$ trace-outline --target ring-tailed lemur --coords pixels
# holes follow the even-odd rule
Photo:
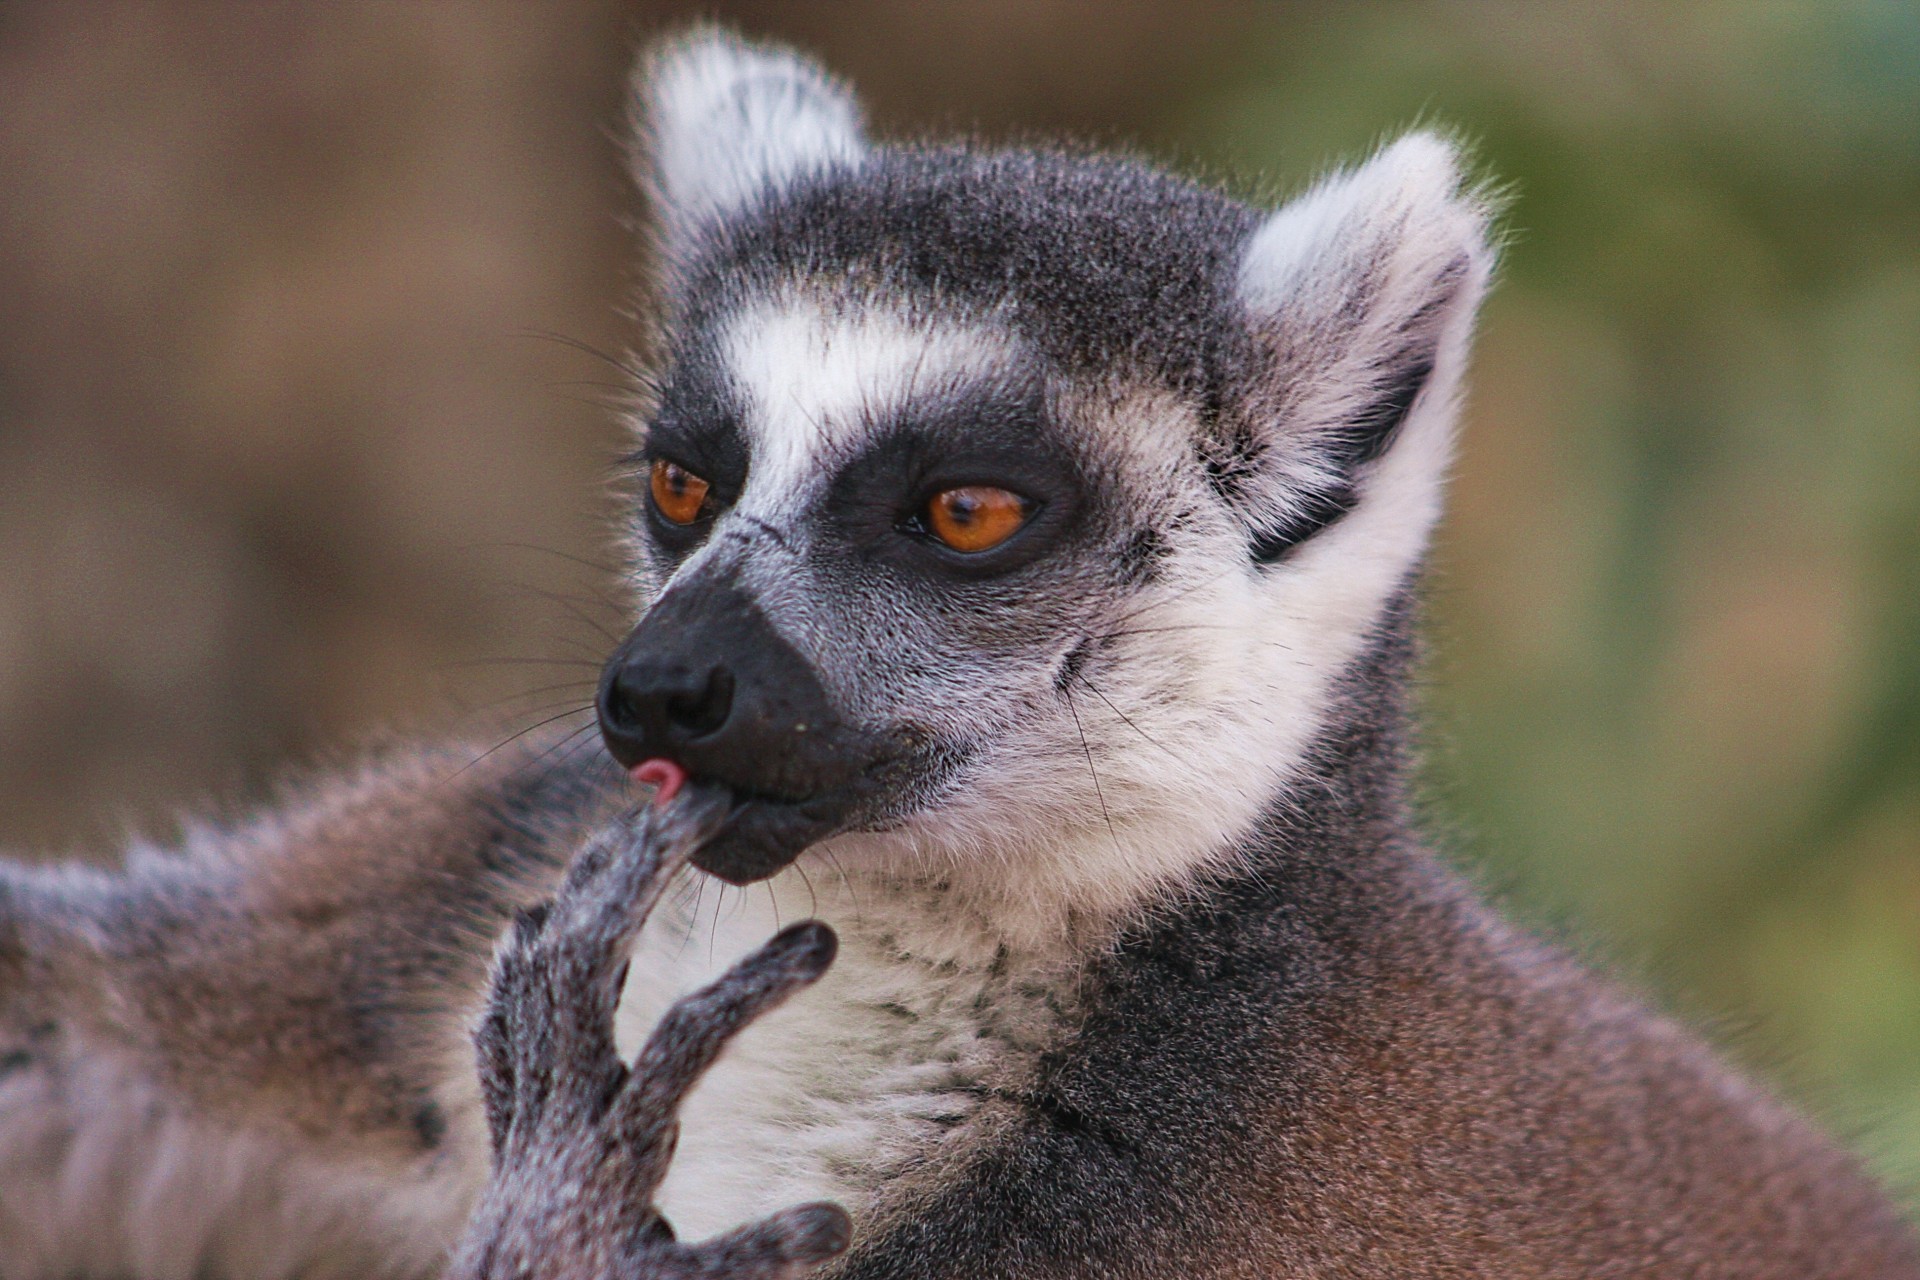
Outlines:
[[[607,666],[597,705],[610,760],[575,764],[535,751],[404,753],[112,871],[10,869],[0,880],[0,1276],[425,1277],[511,1277],[788,1276],[830,1257],[837,1277],[1432,1276],[1917,1277],[1920,1258],[1894,1207],[1844,1155],[1674,1025],[1494,916],[1423,844],[1410,814],[1408,692],[1418,575],[1437,510],[1470,328],[1490,267],[1489,214],[1443,140],[1415,133],[1271,213],[1126,160],[1045,151],[871,144],[850,95],[803,59],[703,32],[667,45],[642,71],[640,169],[656,206],[664,342],[635,464],[634,576],[651,602]],[[684,793],[648,812],[627,768]]]

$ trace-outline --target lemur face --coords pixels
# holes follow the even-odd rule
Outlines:
[[[1135,478],[1154,451],[1159,471],[1181,465],[1172,437],[1123,460],[1108,437],[1125,402],[1057,367],[1003,322],[851,291],[846,282],[810,279],[745,297],[678,341],[639,455],[638,543],[661,594],[609,668],[602,705],[609,746],[625,764],[663,754],[756,800],[735,830],[706,856],[709,869],[735,880],[772,873],[818,837],[846,828],[896,829],[968,792],[997,790],[996,770],[1044,768],[1034,751],[1072,744],[1071,766],[1087,781],[1075,705],[1101,698],[1088,667],[1121,644],[1126,614],[1167,553],[1161,524],[1197,518],[1193,495]]]
[[[705,869],[739,883],[767,876],[830,836],[835,854],[951,879],[986,873],[1067,887],[1084,903],[1124,898],[1219,854],[1277,796],[1318,729],[1329,688],[1419,559],[1436,506],[1460,350],[1487,267],[1484,210],[1462,193],[1447,146],[1417,135],[1271,216],[1131,162],[1021,152],[869,148],[850,98],[804,61],[704,35],[665,55],[642,85],[649,176],[662,236],[666,350],[635,462],[633,545],[652,604],[606,668],[599,707],[608,748],[624,765],[664,756],[741,797],[734,824],[700,856]]]

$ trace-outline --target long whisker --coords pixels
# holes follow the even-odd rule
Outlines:
[[[563,736],[559,740],[527,761],[525,766],[529,771],[544,768],[545,773],[534,776],[548,776],[562,767],[581,746],[596,741],[597,721],[591,720]],[[516,739],[541,726],[534,725],[522,730],[461,766],[438,778],[434,785],[438,787],[450,787],[463,775]],[[547,722],[557,719],[563,719],[565,715],[549,718]]]
[[[511,600],[523,594],[543,593],[557,600],[565,600],[584,608],[598,608],[625,617],[630,611],[617,602],[591,590],[581,591],[562,590],[549,585],[536,587],[531,583],[515,581],[500,593],[499,600]]]
[[[810,879],[803,866],[796,862],[795,869],[808,889],[810,896],[810,915],[817,917],[818,913],[818,898]]]
[[[697,928],[700,910],[704,897],[705,888],[710,877],[702,875],[697,878],[694,901],[687,919],[687,929],[680,948],[676,955],[676,959],[685,952]]]
[[[1147,741],[1176,761],[1182,761],[1178,755],[1148,734],[1120,709],[1099,689],[1083,675],[1076,673],[1075,678],[1086,688],[1093,693],[1121,720]]]
[[[1123,625],[1156,609],[1240,573],[1241,568],[1234,566],[1181,587],[1164,598],[1151,599],[1121,614],[1112,621],[1118,625]]]
[[[505,695],[496,702],[474,708],[474,710],[487,710],[512,700],[549,694],[594,688],[598,681],[582,679],[551,684],[524,689]]]
[[[599,746],[598,723],[595,719],[573,731],[563,742],[541,756],[550,770],[555,772],[571,764],[584,752],[591,752]]]
[[[568,390],[570,385],[593,386],[589,383],[572,384],[558,381],[545,383],[542,389],[557,399],[572,404],[581,405],[605,412],[619,413],[631,410],[641,399],[639,394],[629,390],[618,398],[605,394],[584,394]]]
[[[467,722],[482,722],[511,705],[517,704],[514,714],[521,716],[566,715],[594,710],[593,702],[582,703],[577,700],[582,686],[573,686],[573,697],[548,699],[538,702],[525,702],[526,698],[539,697],[538,691],[506,695],[490,702],[464,708],[463,720]]]
[[[563,649],[577,653],[579,663],[598,669],[605,662],[607,655],[605,650],[577,639],[559,637],[556,641]]]
[[[1086,761],[1100,807],[1117,855],[1121,851],[1116,832],[1093,761],[1090,744],[1086,736],[1069,688],[1062,690],[1081,740]]]
[[[863,912],[855,889],[844,867],[835,854],[830,851],[823,851],[824,855],[842,879],[843,886],[854,909],[854,917],[856,921],[863,921]]]
[[[503,657],[457,661],[440,664],[440,670],[468,669],[501,666],[539,666],[584,668],[598,671],[602,664],[601,660],[588,661],[584,658],[563,658],[559,659]]]
[[[1097,634],[1089,638],[1101,642],[1133,636],[1156,634],[1211,631],[1238,632],[1241,628],[1217,624],[1172,624],[1163,626],[1121,629]],[[1276,642],[1265,642],[1284,648]]]
[[[549,381],[543,385],[551,388],[574,387],[589,387],[604,390],[632,394],[634,388],[629,384],[593,379],[566,379]]]
[[[458,777],[476,767],[489,758],[527,735],[555,722],[591,709],[584,707],[578,709],[547,716],[517,731],[454,771],[450,778]],[[595,725],[587,725],[562,739],[564,743]],[[536,762],[543,759],[555,749],[550,747],[535,758]]]
[[[476,549],[490,549],[528,551],[550,556],[604,575],[619,577],[624,571],[620,568],[585,558],[578,555],[538,544],[509,540],[474,543]]]
[[[633,380],[643,388],[652,386],[654,379],[646,369],[607,352],[586,341],[553,331],[534,329],[523,329],[516,332],[515,336],[551,342],[581,352],[601,361]]]
[[[716,898],[716,905],[709,933],[709,942],[707,954],[707,961],[709,968],[713,965],[719,925],[722,911],[725,905],[728,886],[721,882]]]
[[[590,628],[610,644],[619,645],[621,638],[610,631],[602,621],[592,616],[574,600],[562,594],[538,587],[528,586],[523,589],[561,608],[574,618]]]

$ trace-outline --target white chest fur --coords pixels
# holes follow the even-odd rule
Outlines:
[[[767,884],[732,890],[696,873],[662,904],[638,944],[618,1021],[621,1050],[632,1053],[672,999],[705,983],[767,939],[778,927],[810,916],[827,920],[841,936],[839,958],[823,980],[743,1032],[683,1107],[681,1140],[659,1203],[681,1235],[698,1238],[795,1203],[830,1198],[857,1212],[876,1186],[957,1132],[985,1092],[1022,1076],[1068,1014],[1074,984],[1069,966],[1013,959],[991,942],[957,935],[933,895],[887,893],[813,873],[811,886],[791,869]]]

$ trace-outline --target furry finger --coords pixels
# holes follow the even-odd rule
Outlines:
[[[598,988],[609,988],[634,939],[676,872],[700,844],[710,837],[727,814],[728,798],[723,791],[692,786],[666,808],[647,806],[624,813],[589,840],[570,863],[555,900],[555,917],[547,933],[547,947]],[[595,994],[618,995],[609,989]]]
[[[820,1202],[787,1209],[682,1251],[686,1269],[675,1274],[688,1280],[793,1280],[844,1252],[851,1241],[852,1227],[848,1214],[837,1204]]]
[[[672,875],[726,813],[723,794],[707,791],[688,794],[666,810],[645,809],[629,813],[587,843],[576,857],[558,893],[552,915],[534,949],[533,968],[540,991],[531,994],[543,1052],[558,1060],[566,1079],[585,1091],[601,1095],[623,1073],[614,1044],[613,1019],[633,942]]]
[[[541,1003],[535,996],[539,963],[538,945],[553,905],[548,901],[519,910],[495,952],[485,1012],[474,1033],[479,1079],[492,1142],[496,1154],[504,1144],[516,1116],[534,1113],[544,1100],[546,1076],[536,1048],[552,1039],[541,1025]]]
[[[502,1004],[491,1002],[474,1034],[480,1092],[493,1155],[498,1157],[507,1139],[515,1112],[516,1073],[513,1062],[513,1036],[511,1020]]]
[[[636,1059],[629,1083],[617,1101],[613,1124],[630,1150],[645,1151],[658,1147],[685,1095],[716,1059],[728,1041],[754,1019],[820,977],[831,965],[838,947],[833,929],[816,920],[790,926],[707,987],[679,1001],[666,1012]]]

